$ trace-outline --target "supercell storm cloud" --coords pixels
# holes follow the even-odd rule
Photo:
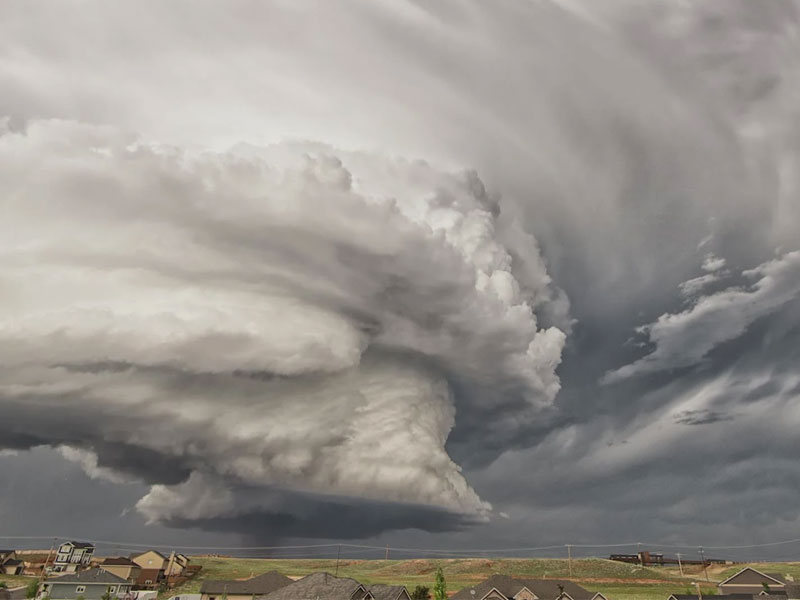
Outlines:
[[[789,0],[677,2],[617,0],[382,1],[41,3],[11,0],[0,7],[0,476],[13,482],[0,500],[0,517],[24,533],[33,521],[48,536],[56,526],[27,498],[63,496],[87,535],[147,538],[166,531],[177,539],[307,538],[482,547],[635,539],[737,543],[743,530],[755,541],[771,540],[800,525],[796,499],[800,372],[800,3]],[[103,489],[104,505],[89,510],[91,489]],[[31,468],[54,476],[28,479]]]
[[[2,398],[13,438],[65,448],[67,458],[93,453],[99,466],[108,465],[105,448],[125,447],[133,476],[140,450],[174,466],[179,484],[159,481],[135,506],[149,519],[206,519],[271,508],[280,490],[419,505],[484,520],[491,507],[472,490],[443,448],[457,412],[530,413],[552,402],[560,386],[556,374],[564,338],[562,330],[538,327],[534,308],[555,296],[534,240],[509,223],[498,224],[499,204],[474,172],[445,173],[422,162],[343,152],[313,144],[190,155],[173,148],[155,148],[108,128],[51,120],[29,122],[24,133],[6,132],[0,140],[0,179],[9,217],[3,223],[4,298],[1,325],[3,349]],[[528,257],[518,278],[509,251]],[[264,507],[253,494],[259,487],[271,490]],[[450,380],[471,391],[454,395]],[[236,496],[236,487],[248,488],[247,501]],[[125,458],[112,466],[126,474]]]

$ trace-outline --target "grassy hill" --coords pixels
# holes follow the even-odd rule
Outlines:
[[[366,584],[375,583],[403,584],[410,588],[420,584],[432,587],[436,568],[442,566],[450,593],[497,573],[523,577],[539,577],[572,579],[588,589],[602,592],[612,600],[665,600],[672,592],[687,593],[692,579],[682,577],[668,570],[648,568],[600,559],[576,559],[572,561],[571,577],[569,562],[564,559],[463,559],[361,560],[340,560],[338,574],[354,578]],[[214,557],[193,557],[193,562],[204,567],[197,579],[170,592],[166,596],[197,592],[203,579],[230,579],[245,578],[274,569],[288,576],[298,577],[317,571],[335,572],[336,560],[247,559]],[[711,593],[715,588],[714,583],[703,585],[704,593]]]

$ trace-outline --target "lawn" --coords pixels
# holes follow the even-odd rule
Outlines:
[[[6,587],[9,589],[27,585],[31,580],[35,579],[35,577],[28,576],[0,574],[0,582],[5,583]]]

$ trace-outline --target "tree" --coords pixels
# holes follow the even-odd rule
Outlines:
[[[39,584],[38,580],[34,579],[27,584],[26,589],[26,598],[31,599],[35,598],[38,592]]]
[[[110,591],[106,590],[106,592],[101,596],[101,600],[112,600],[113,597]]]
[[[434,594],[434,600],[447,600],[446,587],[446,582],[443,573],[442,568],[438,566],[436,573],[434,586],[433,590]]]
[[[413,590],[410,596],[412,600],[429,600],[430,596],[430,591],[428,586],[417,585]]]
[[[770,588],[768,583],[763,581],[762,582],[763,590],[766,594],[770,594]]]

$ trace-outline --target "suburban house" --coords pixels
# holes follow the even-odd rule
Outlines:
[[[266,596],[263,600],[375,600],[373,594],[363,585],[357,581],[349,578],[336,577],[325,572],[317,572],[309,575],[276,590]]]
[[[293,583],[291,579],[273,570],[253,578],[242,580],[206,580],[201,583],[201,600],[221,600],[225,598],[229,600],[252,600],[257,596],[264,596]]]
[[[132,583],[137,580],[142,570],[141,567],[130,559],[125,557],[115,557],[111,558],[107,558],[99,564],[100,568]]]
[[[190,561],[188,557],[182,554],[173,552],[170,553],[165,570],[165,575],[168,577],[182,575],[188,566]]]
[[[374,584],[367,587],[367,591],[371,593],[375,600],[410,600],[410,596],[405,586],[399,585]]]
[[[41,588],[40,597],[46,597],[50,600],[76,600],[81,597],[87,600],[100,600],[108,593],[111,597],[122,598],[129,595],[132,586],[130,582],[98,567],[86,570],[52,577],[45,580]]]
[[[59,572],[74,572],[82,568],[89,566],[94,553],[95,548],[93,544],[81,542],[69,541],[61,544],[58,548],[55,558],[53,562],[52,571]]]
[[[787,581],[779,574],[771,573],[764,573],[751,567],[745,567],[733,575],[718,584],[719,594],[762,594],[760,593],[770,594],[786,592]]]
[[[494,575],[486,580],[474,586],[464,588],[452,596],[449,600],[607,600],[605,596],[598,592],[589,591],[571,581],[552,579],[530,579],[514,578],[504,575]]]
[[[167,557],[155,550],[148,550],[148,551],[130,556],[131,560],[140,566],[144,570],[156,570],[163,571],[166,569],[168,561]]]
[[[24,568],[24,562],[18,558],[15,550],[0,550],[0,574],[13,575],[22,575]]]
[[[134,587],[139,590],[154,590],[158,589],[164,577],[164,571],[160,569],[141,568],[134,582]]]

